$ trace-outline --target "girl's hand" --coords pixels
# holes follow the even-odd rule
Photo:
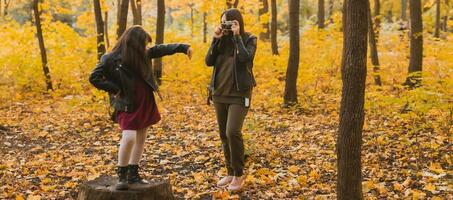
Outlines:
[[[186,53],[186,55],[187,55],[189,59],[191,59],[193,54],[193,49],[190,47],[189,47]]]
[[[234,35],[239,35],[240,33],[240,28],[239,23],[236,19],[235,21],[234,19],[232,27],[232,31]]]
[[[220,25],[215,28],[214,37],[215,38],[219,39],[220,38],[224,35],[223,34],[221,26]]]

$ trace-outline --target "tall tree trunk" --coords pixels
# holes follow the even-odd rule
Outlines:
[[[259,35],[261,40],[269,40],[270,37],[269,22],[267,21],[263,22],[262,21],[263,32],[259,33],[261,34]],[[259,11],[260,22],[262,16],[268,14],[269,12],[269,7],[268,0],[260,0],[261,4]]]
[[[120,10],[118,11],[119,13],[118,27],[117,32],[117,38],[120,38],[122,34],[123,34],[126,29],[127,23],[127,19],[129,4],[129,0],[121,0]]]
[[[117,20],[116,18],[117,24],[118,24],[120,20],[121,12],[120,13],[121,9],[121,1],[123,0],[117,0],[116,2],[117,6],[116,4],[117,8]]]
[[[317,14],[318,20],[318,27],[319,29],[323,29],[324,27],[325,14],[324,7],[324,0],[318,0],[318,10]]]
[[[173,19],[172,15],[173,11],[173,8],[169,7],[168,9],[167,20],[168,18],[167,23],[167,25],[171,25],[173,23]]]
[[[421,0],[410,0],[410,57],[408,70],[409,74],[406,80],[405,85],[409,86],[410,88],[414,88],[420,86],[422,79],[421,81],[422,76],[421,76],[423,60],[423,28],[421,6]]]
[[[136,25],[142,25],[141,10],[141,0],[130,0],[131,8],[133,15],[133,24]]]
[[[9,5],[11,1],[12,0],[4,0],[4,5],[5,3],[4,8],[3,16],[4,14],[4,16],[8,15],[8,11]]]
[[[407,21],[407,0],[401,0],[401,20],[406,21]]]
[[[289,37],[290,49],[286,74],[285,88],[284,97],[284,104],[288,105],[297,104],[297,82],[299,63],[299,59],[300,45],[299,41],[300,37],[299,30],[299,10],[300,0],[289,0],[288,8],[289,12]]]
[[[338,168],[337,181],[337,199],[342,200],[354,200],[363,199],[362,187],[361,164],[361,155],[362,133],[364,121],[365,81],[366,81],[367,65],[366,59],[367,53],[368,13],[369,0],[345,0],[343,11],[343,25],[344,29],[343,34],[342,73],[342,81],[343,85],[340,112],[340,116],[339,131],[337,141],[337,164]]]
[[[194,36],[194,4],[190,3],[192,4],[189,4],[190,10],[191,10],[190,14],[191,30],[191,37],[193,40]]]
[[[450,11],[448,10],[450,10],[449,1],[447,0],[445,0],[445,8],[446,6],[445,16],[443,16],[443,19],[442,30],[446,32],[448,31],[448,16]]]
[[[329,0],[328,10],[329,22],[327,23],[333,23],[333,14],[334,4],[334,0]]]
[[[161,44],[163,44],[164,40],[165,17],[165,0],[157,0],[157,10],[156,39],[156,45]],[[162,59],[157,57],[154,61],[154,71],[157,81],[158,84],[161,84],[162,72]]]
[[[233,0],[226,0],[226,4],[228,9],[231,8],[237,8],[239,3],[239,0],[234,0],[234,3]]]
[[[377,47],[377,42],[372,19],[371,8],[369,8],[368,13],[368,27],[369,37],[370,55],[371,60],[373,67],[373,75],[374,81],[376,85],[381,86],[382,84],[380,74],[380,66]]]
[[[206,43],[207,41],[207,12],[203,12],[203,43]]]
[[[109,48],[110,45],[108,33],[108,11],[105,11],[104,14],[104,32],[106,44],[106,48]]]
[[[440,0],[436,0],[436,15],[435,28],[434,37],[439,38],[440,36],[440,28],[441,24],[440,19],[441,21],[440,3],[441,5]]]
[[[376,43],[378,43],[380,31],[381,25],[381,21],[380,4],[380,0],[374,0],[374,31],[375,33]]]
[[[93,0],[94,8],[95,19],[97,34],[97,49],[98,59],[99,61],[103,54],[104,55],[106,51],[104,39],[104,23],[102,19],[102,14],[100,2],[99,0]]]
[[[278,50],[277,35],[278,26],[277,21],[277,7],[276,0],[271,0],[271,38],[271,43],[272,51],[273,55],[277,55],[279,54]]]
[[[37,35],[41,54],[42,68],[44,73],[47,90],[53,90],[53,89],[50,72],[47,61],[47,57],[42,30],[41,25],[40,15],[39,6],[39,0],[34,0],[33,3],[33,7],[35,19],[35,23],[37,31]]]

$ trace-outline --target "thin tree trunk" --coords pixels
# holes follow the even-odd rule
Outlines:
[[[440,3],[441,5],[440,0],[436,0],[436,15],[435,28],[434,37],[439,38],[440,36],[440,28],[441,24],[440,20],[441,20],[440,5]]]
[[[271,43],[272,51],[273,55],[277,55],[279,54],[278,50],[277,35],[278,26],[277,21],[277,7],[276,0],[271,0],[271,15],[272,13],[271,20]]]
[[[338,168],[337,181],[337,199],[342,200],[356,200],[363,199],[362,186],[361,163],[361,155],[362,133],[364,121],[365,81],[366,81],[367,65],[366,59],[367,53],[367,44],[368,22],[368,14],[369,0],[345,0],[343,11],[343,24],[344,30],[343,35],[342,74],[342,80],[343,84],[341,105],[340,110],[340,116],[339,131],[337,141],[337,164]]]
[[[109,41],[108,30],[108,11],[105,11],[104,14],[104,32],[106,44],[106,46],[108,49],[110,45]]]
[[[449,3],[449,1],[447,0],[445,0],[445,8],[446,6],[445,16],[443,16],[442,30],[446,32],[448,31],[448,16],[450,8]]]
[[[299,41],[300,37],[299,32],[299,10],[300,0],[289,0],[288,8],[289,12],[289,23],[290,49],[286,74],[285,88],[284,97],[284,104],[288,105],[297,104],[297,82],[299,63],[299,59],[300,45]]]
[[[268,21],[262,23],[263,31],[265,32],[261,32],[260,35],[259,34],[261,40],[269,40],[270,36],[269,23]],[[268,14],[269,12],[269,7],[268,0],[260,0],[262,7],[260,6],[259,12],[259,16],[260,18],[264,15]],[[261,19],[260,20],[261,22]]]
[[[239,3],[239,0],[235,0],[233,3],[232,0],[226,0],[226,4],[228,9],[231,8],[237,8]]]
[[[40,14],[39,7],[39,0],[34,0],[33,3],[33,7],[35,19],[35,23],[37,31],[37,35],[41,54],[42,68],[44,73],[47,90],[53,90],[53,89],[50,72],[48,65],[47,58],[46,50],[41,26]]]
[[[161,44],[163,44],[164,40],[165,17],[165,0],[157,0],[157,10],[156,39],[156,45]],[[162,72],[162,58],[158,58],[154,60],[154,68],[155,74],[157,81],[158,84],[161,84]]]
[[[408,71],[409,73],[405,83],[409,88],[413,88],[417,87],[421,85],[423,57],[423,32],[422,13],[421,0],[411,0],[410,3],[410,57]]]
[[[370,52],[370,56],[373,67],[373,75],[374,81],[376,85],[381,86],[382,84],[380,74],[380,66],[378,54],[377,44],[373,23],[371,11],[371,10],[369,7],[368,14],[369,12],[368,21],[369,40]]]
[[[191,30],[191,37],[193,40],[194,36],[194,7],[193,9],[194,4],[189,4],[190,10],[191,10],[190,14]]]
[[[401,20],[403,21],[407,21],[407,0],[401,0]]]
[[[334,4],[334,0],[329,0],[328,10],[329,22],[329,23],[333,23],[333,14]]]
[[[117,34],[117,38],[120,38],[122,34],[123,34],[126,29],[127,23],[127,19],[129,4],[129,0],[121,0],[121,4],[120,8],[122,8],[117,12],[120,12],[119,16],[118,25]]]
[[[123,0],[118,0],[116,1],[117,5],[117,17],[116,22],[117,20],[117,26],[120,20],[121,12],[120,13],[121,9],[121,1]]]
[[[133,24],[136,25],[142,25],[141,12],[141,1],[139,0],[130,0],[131,8],[133,15]]]
[[[168,15],[167,13],[168,16],[167,25],[171,25],[173,23],[173,19],[172,14],[173,10],[170,6],[168,9]]]
[[[374,31],[375,33],[376,43],[378,43],[380,31],[381,25],[381,21],[380,4],[380,0],[374,0]]]
[[[318,20],[318,27],[319,29],[323,29],[325,24],[324,23],[325,17],[324,4],[324,0],[318,0],[318,10],[317,14]]]
[[[93,0],[94,8],[95,20],[96,24],[97,36],[97,49],[98,59],[99,61],[103,54],[104,55],[106,51],[104,39],[104,23],[102,19],[102,14],[100,2],[99,0]]]
[[[207,41],[207,12],[203,12],[203,43],[206,43]]]
[[[11,1],[12,0],[4,0],[4,4],[5,4],[4,6],[4,10],[3,15],[6,16],[8,15],[8,11],[9,5]]]
[[[0,0],[0,15],[2,12],[2,1]]]

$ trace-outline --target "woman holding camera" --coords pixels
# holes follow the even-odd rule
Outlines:
[[[216,184],[221,187],[226,185],[230,191],[236,191],[242,189],[245,178],[243,171],[244,169],[244,145],[241,130],[251,102],[252,89],[256,84],[252,71],[253,64],[256,48],[257,38],[249,33],[245,33],[243,19],[239,10],[235,9],[227,9],[221,16],[221,25],[217,26],[214,33],[214,37],[205,59],[207,66],[213,66],[213,71],[211,81],[209,88],[211,94],[209,99],[213,101],[216,113],[225,161],[228,175],[223,178]]]

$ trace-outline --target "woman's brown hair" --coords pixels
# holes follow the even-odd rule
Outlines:
[[[114,54],[119,54],[121,57],[121,61],[124,66],[129,69],[139,74],[143,77],[145,77],[152,73],[151,68],[151,64],[150,59],[147,58],[146,53],[146,45],[152,41],[151,37],[142,27],[138,25],[134,25],[125,31],[119,39],[115,46],[113,47],[112,52]]]

